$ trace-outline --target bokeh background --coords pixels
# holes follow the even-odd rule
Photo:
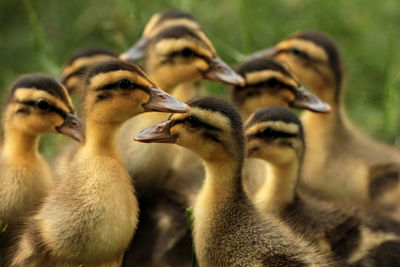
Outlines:
[[[6,0],[0,0],[0,94],[3,98],[13,81],[22,74],[32,72],[42,72],[56,76],[72,52],[91,45],[101,45],[111,48],[117,52],[122,52],[139,38],[145,25],[153,13],[169,9],[180,9],[191,13],[201,22],[221,57],[230,64],[235,65],[247,54],[272,45],[297,30],[320,30],[332,36],[338,43],[342,53],[345,71],[346,104],[349,116],[363,131],[376,138],[400,146],[400,0],[337,0],[331,1],[309,0],[134,0]],[[57,151],[53,148],[59,137],[45,137],[41,145],[46,155],[50,158]],[[206,81],[206,87],[214,94],[227,95],[230,87]]]

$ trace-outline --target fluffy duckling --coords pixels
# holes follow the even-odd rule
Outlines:
[[[80,141],[80,121],[76,115],[70,98],[66,89],[52,78],[39,74],[31,74],[19,78],[12,87],[3,111],[2,140],[0,155],[0,220],[3,225],[7,225],[7,229],[1,236],[0,254],[6,251],[13,240],[14,232],[18,230],[25,217],[34,212],[41,201],[53,185],[53,178],[48,164],[38,151],[38,145],[40,136],[45,133],[56,132],[69,136]],[[3,266],[0,260],[0,265]]]
[[[193,235],[196,254],[200,266],[328,266],[327,262],[301,239],[292,234],[288,229],[272,218],[263,217],[258,214],[243,190],[241,182],[242,167],[245,154],[244,140],[240,115],[232,105],[225,101],[207,97],[190,102],[191,111],[186,115],[172,114],[168,120],[148,128],[136,135],[135,140],[143,142],[152,142],[173,143],[190,149],[196,153],[202,160],[206,170],[206,176],[205,181],[194,205],[194,230]]]
[[[141,38],[128,49],[127,51],[120,55],[120,59],[125,60],[130,60],[137,61],[142,59],[146,57],[146,53],[147,47],[152,37],[153,37],[166,28],[181,25],[196,30],[201,30],[201,27],[197,20],[191,15],[185,12],[178,10],[169,10],[154,14],[146,25]]]
[[[318,32],[298,32],[287,39],[277,44],[273,50],[258,53],[258,56],[267,55],[272,56],[287,63],[302,83],[306,84],[311,88],[313,93],[331,106],[333,111],[329,114],[320,114],[305,112],[302,118],[310,145],[305,156],[305,163],[303,169],[304,178],[301,183],[323,198],[330,199],[350,200],[362,203],[378,202],[378,206],[383,207],[388,210],[394,209],[399,204],[391,202],[382,202],[378,200],[384,191],[396,190],[400,173],[400,153],[395,149],[389,146],[375,141],[359,132],[347,117],[344,106],[342,83],[343,74],[340,55],[337,45],[330,37]]]
[[[105,48],[99,47],[90,47],[76,52],[71,56],[62,70],[59,79],[65,86],[68,90],[70,94],[75,93],[82,94],[85,89],[85,73],[90,67],[103,62],[108,61],[118,56],[111,50]]]
[[[24,76],[17,80],[12,88],[3,112],[3,138],[1,147],[0,158],[1,165],[0,170],[0,196],[2,200],[0,204],[0,219],[4,222],[9,224],[32,211],[34,206],[43,198],[52,185],[53,181],[48,164],[38,151],[38,142],[41,134],[51,132],[58,132],[72,137],[77,140],[81,140],[80,129],[80,121],[76,115],[70,98],[65,88],[53,79],[44,75],[34,74]]]
[[[314,112],[329,112],[331,107],[313,95],[302,86],[289,68],[282,62],[269,58],[261,57],[245,61],[238,67],[237,71],[246,81],[246,85],[233,87],[231,98],[240,110],[243,119],[247,119],[249,115],[258,109],[273,106],[279,106],[310,110]],[[249,197],[253,198],[258,189],[265,180],[266,166],[263,160],[253,159],[246,159],[244,177],[244,188]]]
[[[393,246],[388,246],[392,249],[400,247],[400,224],[378,214],[370,212],[366,214],[357,208],[349,205],[341,206],[326,202],[320,201],[300,191],[297,186],[299,179],[305,148],[303,127],[298,117],[287,109],[280,107],[274,107],[259,110],[250,117],[246,125],[245,135],[248,142],[248,156],[265,160],[269,166],[266,180],[257,193],[255,199],[255,205],[262,214],[276,214],[297,233],[310,237],[314,244],[318,246],[321,251],[329,253],[340,263],[350,265],[360,260],[374,262],[373,266],[381,266],[386,254],[382,252],[376,253],[370,253],[371,250],[387,242],[394,242]],[[389,253],[391,266],[398,265],[400,260],[396,255]]]
[[[132,249],[125,261],[138,263],[139,259],[153,259],[165,265],[166,258],[173,258],[171,265],[177,266],[175,259],[180,262],[182,258],[180,253],[170,252],[174,255],[167,255],[169,251],[175,250],[174,246],[182,240],[189,240],[185,237],[191,235],[187,226],[184,211],[186,207],[190,206],[189,202],[194,192],[192,188],[197,189],[203,178],[202,166],[195,156],[190,152],[171,145],[161,144],[145,144],[129,142],[128,136],[142,129],[167,118],[166,114],[143,114],[123,124],[119,141],[119,147],[124,161],[130,174],[135,178],[135,185],[141,197],[142,214],[138,232],[132,245]],[[177,85],[187,82],[206,79],[216,80],[232,84],[242,84],[245,80],[219,59],[211,42],[203,32],[183,25],[167,27],[151,38],[147,46],[145,64],[150,76],[162,87],[175,93],[174,89]],[[199,167],[200,179],[193,184],[194,179],[188,181],[186,173],[181,173],[181,163],[188,161]],[[144,253],[135,248],[135,244],[143,243],[139,241],[144,239],[144,245],[140,246]],[[158,241],[148,242],[150,233],[158,233],[152,235]],[[185,243],[184,247],[190,255],[190,244]],[[157,225],[147,231],[140,229],[145,228],[152,224]],[[158,196],[159,200],[154,199],[154,195]],[[156,264],[147,262],[142,264]],[[166,221],[170,223],[161,223]]]
[[[225,83],[236,84],[244,84],[243,78],[237,74],[217,56],[216,52],[210,41],[203,32],[193,30],[183,26],[174,26],[164,30],[152,38],[147,48],[148,52],[145,61],[146,70],[159,86],[167,91],[171,91],[177,85],[184,82],[206,79],[217,80]],[[129,138],[125,138],[142,129],[167,118],[166,114],[143,114],[123,124],[118,144],[124,161],[130,174],[136,178],[136,184],[139,191],[144,192],[159,187],[160,183],[164,183],[163,179],[169,171],[173,146],[169,146],[157,144],[144,145],[139,143],[128,142]]]
[[[12,266],[120,266],[123,254],[133,236],[137,224],[138,206],[130,178],[123,164],[116,147],[118,129],[128,118],[145,111],[186,112],[189,107],[159,89],[138,66],[115,60],[96,65],[89,71],[86,78],[87,82],[83,108],[85,116],[85,140],[72,156],[65,174],[69,179],[64,179],[51,191],[38,212],[32,219],[21,239],[13,259]]]
[[[82,94],[84,93],[86,81],[85,82],[86,73],[91,67],[102,62],[105,62],[118,57],[115,53],[108,49],[100,47],[90,47],[76,52],[71,56],[62,70],[59,79],[66,87],[72,97],[77,94],[79,96],[73,99],[75,103],[80,103],[83,97]],[[61,178],[63,170],[66,166],[63,166],[68,163],[69,158],[76,148],[76,144],[67,142],[68,140],[61,139],[57,144],[60,149],[62,147],[61,153],[52,161],[52,170],[56,179]],[[80,111],[78,105],[78,113]]]

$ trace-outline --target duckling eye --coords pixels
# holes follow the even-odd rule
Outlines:
[[[261,132],[261,136],[264,138],[272,138],[270,137],[274,138],[276,137],[275,135],[275,131],[272,129],[268,127],[268,128],[265,129]]]
[[[293,55],[302,57],[307,59],[310,57],[307,54],[296,47],[292,47],[290,51]]]
[[[123,79],[121,80],[120,80],[117,82],[118,86],[122,89],[128,89],[132,87],[132,83],[127,79]]]
[[[189,48],[183,48],[185,49],[181,50],[181,55],[186,58],[190,57],[194,55],[194,52]]]
[[[186,118],[185,123],[188,126],[192,128],[196,128],[200,126],[201,124],[200,120],[193,116],[190,116]]]
[[[292,47],[291,49],[291,53],[295,55],[301,55],[301,51],[297,48],[296,47]]]
[[[39,109],[44,110],[50,109],[49,108],[50,106],[48,102],[44,100],[38,100],[36,103],[36,105]]]
[[[276,87],[280,86],[280,82],[275,78],[269,78],[266,82],[267,86],[271,88],[278,88]]]

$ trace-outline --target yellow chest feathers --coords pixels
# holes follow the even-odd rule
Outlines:
[[[89,160],[83,157],[73,161],[69,166],[72,172],[70,176],[65,178],[62,184],[58,185],[54,192],[48,199],[38,217],[42,235],[49,247],[58,254],[79,262],[96,262],[113,258],[117,256],[127,248],[137,226],[138,204],[128,175],[121,162],[113,157],[93,157]]]
[[[4,221],[11,222],[21,216],[26,216],[30,213],[33,212],[53,184],[52,176],[49,168],[46,162],[41,158],[36,159],[30,159],[30,161],[24,160],[15,164],[3,160],[0,164],[0,218]]]

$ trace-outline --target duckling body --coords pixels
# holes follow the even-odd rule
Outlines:
[[[352,264],[358,259],[371,257],[370,250],[386,242],[400,241],[399,234],[400,224],[375,212],[365,211],[356,206],[321,201],[299,190],[297,186],[304,152],[304,135],[300,121],[297,117],[288,110],[278,107],[259,110],[248,120],[246,134],[248,141],[248,154],[266,160],[269,165],[269,171],[266,179],[256,196],[256,206],[262,214],[276,214],[297,233],[309,236],[313,243],[318,246],[320,250],[330,254],[337,261],[341,264]]]
[[[252,205],[242,188],[241,174],[244,155],[244,143],[242,132],[240,115],[231,105],[224,101],[211,98],[204,98],[190,102],[191,112],[183,116],[173,114],[168,121],[156,125],[139,133],[134,139],[144,142],[172,142],[191,149],[202,158],[206,171],[206,177],[203,185],[196,199],[194,207],[194,224],[193,235],[196,254],[200,266],[327,266],[328,262],[303,240],[294,235],[284,226],[275,219],[262,217]]]
[[[51,172],[47,162],[37,151],[37,139],[33,140],[29,140],[29,138],[25,138],[14,133],[12,138],[7,138],[6,142],[11,144],[2,147],[0,166],[0,176],[3,177],[1,184],[1,212],[0,217],[4,223],[12,224],[18,221],[22,217],[35,210],[35,207],[53,185],[53,180]],[[21,143],[21,137],[23,141],[24,144]],[[10,131],[7,135],[12,133]]]
[[[85,141],[71,158],[65,173],[68,177],[61,180],[45,200],[38,213],[33,217],[33,221],[24,232],[13,260],[14,265],[29,264],[33,266],[52,265],[86,265],[121,266],[123,254],[134,234],[138,220],[138,203],[131,183],[131,179],[124,166],[116,147],[117,135],[120,125],[132,116],[145,110],[185,111],[186,106],[156,88],[142,70],[136,66],[119,61],[111,61],[96,65],[87,75],[88,84],[84,107],[86,115],[86,134]]]

